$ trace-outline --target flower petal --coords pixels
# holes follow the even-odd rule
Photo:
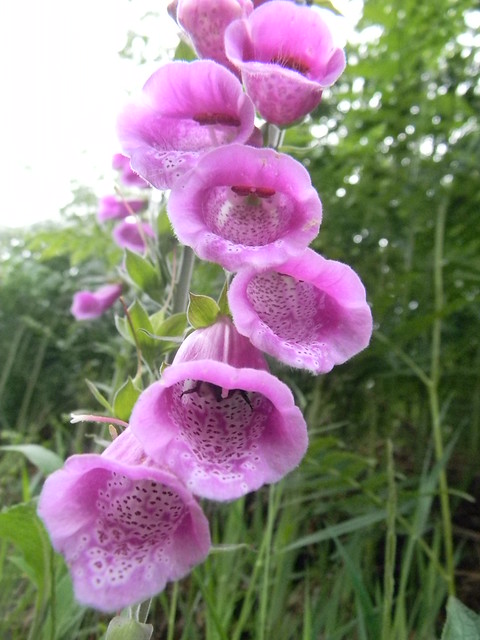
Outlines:
[[[270,149],[260,149],[242,145],[229,145],[211,151],[200,159],[196,166],[175,184],[168,203],[168,215],[181,242],[192,247],[201,258],[219,263],[232,272],[248,263],[261,266],[282,263],[289,257],[301,253],[318,233],[322,215],[321,201],[311,182],[309,174],[301,164],[289,156]]]
[[[145,455],[128,429],[101,455],[90,454],[71,456],[62,469],[48,477],[39,500],[38,512],[45,524],[55,549],[64,555],[72,576],[76,598],[83,604],[105,611],[114,611],[151,597],[163,589],[167,581],[179,579],[188,573],[194,565],[204,560],[210,548],[210,539],[207,521],[197,502],[173,474],[145,464]],[[131,449],[139,453],[135,464],[131,460]]]
[[[336,365],[344,362],[365,348],[369,343],[372,331],[372,315],[365,298],[365,290],[359,278],[351,268],[339,262],[325,259],[308,248],[304,254],[277,267],[258,271],[247,269],[241,271],[233,278],[228,295],[230,308],[238,331],[249,338],[256,347],[291,366],[307,369],[315,373],[326,373]]]

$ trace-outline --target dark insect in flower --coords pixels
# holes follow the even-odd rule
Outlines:
[[[221,403],[223,401],[231,398],[236,394],[240,395],[241,397],[253,412],[253,406],[249,397],[248,392],[242,389],[230,389],[228,390],[224,389],[218,385],[204,381],[197,380],[192,387],[191,387],[181,392],[181,397],[194,393],[201,396],[201,392],[207,390],[213,395],[217,403]]]
[[[228,114],[222,113],[205,112],[194,115],[192,119],[201,125],[217,125],[232,126],[239,127],[241,124],[240,120],[236,117]]]
[[[255,195],[261,198],[265,198],[273,196],[276,190],[268,187],[258,187],[239,185],[235,185],[230,188],[236,195],[243,196]]]

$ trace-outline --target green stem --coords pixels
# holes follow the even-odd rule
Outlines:
[[[275,485],[271,485],[269,489],[269,497],[267,521],[266,529],[264,538],[265,552],[265,557],[263,569],[263,576],[261,592],[259,619],[259,629],[258,640],[263,640],[268,636],[266,627],[269,587],[271,551],[273,535],[274,524],[278,508],[278,497],[276,491]]]
[[[173,586],[169,612],[168,629],[167,640],[174,640],[175,626],[175,621],[177,606],[179,588],[178,587],[178,582],[175,582]]]
[[[175,290],[173,298],[172,313],[180,313],[186,311],[187,306],[191,280],[195,258],[195,255],[193,251],[190,247],[184,246],[182,260],[179,277]]]
[[[433,273],[435,318],[433,322],[432,333],[430,380],[428,391],[436,462],[441,463],[444,457],[444,451],[439,394],[439,389],[441,358],[441,341],[442,325],[441,314],[444,304],[443,275],[443,259],[444,241],[447,206],[448,201],[444,200],[438,210],[435,231]],[[441,511],[446,568],[448,579],[448,595],[455,595],[454,561],[452,527],[447,475],[443,466],[439,475],[439,491]]]
[[[396,549],[396,530],[395,528],[397,512],[397,502],[392,441],[387,439],[387,463],[388,485],[387,518],[387,529],[385,551],[384,584],[384,593],[382,619],[382,640],[390,640],[391,636],[392,613],[394,598],[394,588],[395,584],[394,577]]]

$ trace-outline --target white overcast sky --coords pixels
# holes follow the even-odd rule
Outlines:
[[[71,200],[72,185],[90,186],[98,196],[109,194],[113,189],[112,155],[120,150],[115,133],[116,116],[129,95],[139,90],[147,78],[162,62],[155,59],[162,54],[164,62],[169,60],[178,41],[177,28],[165,10],[170,0],[0,0],[0,166],[1,188],[0,227],[16,227],[58,217],[59,210]],[[121,58],[118,53],[125,45],[129,31],[149,36],[146,66]],[[353,25],[361,14],[362,0],[334,0],[333,4],[352,18]],[[152,11],[158,16],[144,17]]]
[[[32,222],[56,217],[60,208],[69,202],[72,183],[91,186],[97,191],[113,189],[113,182],[109,187],[111,155],[120,150],[115,135],[116,116],[129,94],[139,89],[150,74],[160,63],[152,60],[170,47],[169,58],[177,40],[176,24],[166,14],[167,0],[0,0],[0,161],[1,191],[0,228],[26,225]],[[117,55],[125,44],[129,30],[150,35],[149,63],[142,67]],[[162,18],[143,18],[149,10],[162,14]],[[106,176],[104,188],[98,181],[102,175]]]

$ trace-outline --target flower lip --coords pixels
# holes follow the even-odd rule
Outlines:
[[[232,500],[258,488],[264,484],[277,481],[298,465],[306,450],[307,444],[306,426],[300,410],[295,406],[291,392],[286,385],[266,371],[246,368],[241,369],[213,360],[198,360],[174,363],[163,372],[162,379],[148,388],[142,393],[133,410],[130,423],[132,429],[151,457],[173,469],[195,495],[216,500]]]
[[[201,154],[215,147],[234,142],[245,143],[254,131],[254,107],[249,97],[244,93],[240,82],[234,74],[212,60],[197,60],[192,62],[174,61],[159,68],[146,82],[140,95],[123,110],[118,119],[118,134],[125,153],[130,156],[132,169],[159,189],[170,188],[179,177],[195,164]]]
[[[69,458],[62,469],[52,474],[47,480],[40,496],[38,512],[45,524],[55,549],[64,555],[72,576],[76,598],[83,604],[104,611],[114,611],[151,597],[163,589],[167,581],[179,579],[188,573],[193,566],[205,559],[210,547],[210,539],[208,523],[197,502],[180,481],[170,472],[151,466],[143,453],[136,463],[124,462],[117,450],[132,448],[139,453],[137,441],[128,429],[102,455],[92,454],[76,455]]]
[[[259,149],[235,144],[214,149],[203,156],[194,168],[182,177],[172,190],[167,209],[174,229],[181,242],[192,247],[201,258],[219,263],[232,272],[247,264],[262,266],[284,262],[288,257],[301,253],[318,233],[322,215],[321,202],[306,169],[291,157],[266,148]]]
[[[291,366],[307,369],[317,374],[329,372],[336,364],[341,364],[368,346],[372,331],[372,315],[365,298],[365,290],[359,278],[351,268],[344,264],[323,258],[308,248],[303,254],[277,267],[258,270],[248,268],[240,271],[233,279],[228,294],[229,303],[237,330],[248,338],[258,348]]]

